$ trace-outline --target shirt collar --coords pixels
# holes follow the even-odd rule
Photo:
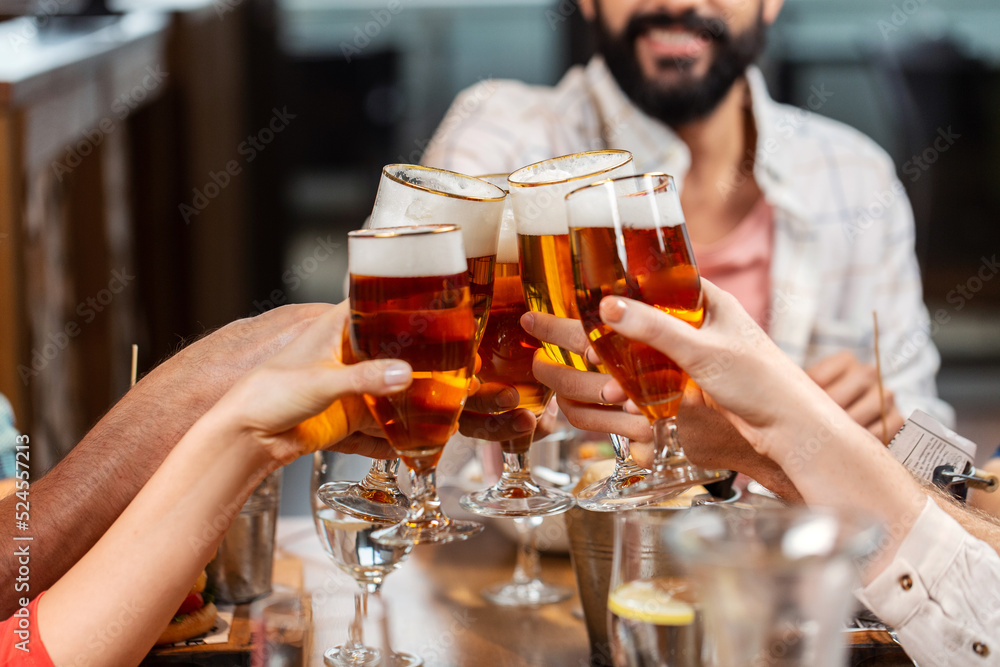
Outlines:
[[[634,105],[618,85],[601,56],[594,56],[586,67],[585,74],[600,121],[605,147],[625,149],[632,153],[636,172],[662,171],[673,175],[680,189],[691,164],[691,154],[687,146],[669,126],[647,115]],[[752,113],[757,132],[757,147],[753,175],[768,202],[789,214],[794,219],[805,220],[804,207],[791,183],[789,137],[778,134],[788,112],[770,98],[762,72],[755,66],[750,66],[747,71]]]

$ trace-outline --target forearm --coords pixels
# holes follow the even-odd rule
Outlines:
[[[984,542],[1000,554],[1000,520],[996,517],[979,509],[958,502],[949,494],[938,487],[932,485],[924,486],[926,492],[942,510],[954,519],[969,533],[974,537]]]
[[[127,394],[84,438],[64,460],[30,488],[32,543],[31,597],[48,588],[88,551],[120,514],[187,430],[217,399],[217,391],[191,391],[185,398],[177,400],[178,388],[163,386],[154,372]],[[17,594],[8,586],[0,596],[0,618],[15,612]],[[17,564],[5,551],[0,557],[0,578],[11,580]],[[0,501],[0,513],[12,517],[14,497]],[[12,531],[14,522],[6,522],[0,530]]]
[[[801,401],[801,414],[794,420],[782,426],[783,433],[776,433],[770,438],[776,445],[773,455],[807,504],[842,509],[849,513],[861,513],[873,516],[884,524],[886,531],[877,551],[870,559],[865,573],[866,581],[877,575],[892,560],[900,543],[918,517],[925,502],[925,495],[906,469],[898,463],[886,448],[831,401],[827,400]]]
[[[69,664],[86,651],[91,665],[137,664],[169,621],[201,569],[210,560],[234,516],[257,483],[274,467],[272,461],[227,429],[213,413],[194,426],[105,535],[43,598],[39,607],[39,632],[56,664]],[[113,621],[127,626],[126,640],[109,643],[96,641]],[[109,584],[117,595],[106,595]]]

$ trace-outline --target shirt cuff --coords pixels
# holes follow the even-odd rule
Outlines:
[[[899,547],[895,557],[875,579],[859,591],[858,598],[887,624],[900,629],[918,612],[921,603],[931,597],[930,591],[935,589],[952,565],[969,534],[928,496],[925,506]],[[894,531],[891,525],[887,530]]]

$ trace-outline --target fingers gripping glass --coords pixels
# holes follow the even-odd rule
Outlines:
[[[477,378],[484,383],[501,383],[514,386],[519,394],[518,408],[528,409],[537,417],[541,415],[552,395],[551,390],[537,382],[532,373],[533,354],[540,346],[539,341],[526,333],[520,324],[520,318],[527,310],[522,287],[518,260],[515,231],[510,209],[504,211],[495,270],[492,306],[479,349],[481,365]],[[531,475],[528,453],[534,437],[534,430],[517,438],[501,442],[503,469],[500,479],[490,488],[466,495],[460,501],[463,508],[477,514],[498,517],[536,517],[564,512],[573,505],[572,495],[561,490],[543,487],[535,482]]]
[[[401,392],[386,396],[365,395],[363,399],[393,448],[410,470],[413,489],[409,511],[401,523],[374,533],[374,538],[392,547],[465,539],[483,529],[480,523],[450,520],[441,509],[436,486],[436,467],[445,445],[457,427],[457,421],[468,396],[475,353],[476,322],[473,311],[461,233],[455,225],[428,225],[353,231],[348,236],[351,320],[349,331],[352,353],[357,362],[388,357],[408,361],[414,373],[410,387]]]
[[[600,180],[633,174],[632,154],[621,150],[604,150],[579,153],[553,158],[518,169],[509,176],[510,195],[516,223],[524,292],[530,310],[579,320],[569,248],[569,231],[565,196],[575,189]],[[644,479],[646,472],[631,459],[628,439],[615,434],[610,434],[615,453],[616,465],[612,475],[584,489],[575,500],[586,509],[601,511],[613,511],[644,504],[637,496],[625,501],[620,497],[622,489]],[[579,370],[601,370],[590,364],[582,355],[545,342],[545,349],[553,359]]]
[[[672,176],[653,173],[602,181],[574,191],[566,197],[570,229],[570,243],[577,303],[587,336],[608,370],[652,425],[656,452],[651,475],[621,491],[622,498],[650,496],[653,501],[691,486],[711,482],[730,474],[726,470],[704,470],[687,460],[677,436],[677,413],[688,377],[686,373],[669,358],[649,345],[623,337],[601,322],[598,305],[605,296],[623,296],[649,304],[698,328],[704,316],[700,278],[688,238],[678,195]]]
[[[481,337],[492,298],[493,273],[501,216],[506,196],[503,190],[472,177],[448,171],[407,164],[391,164],[383,167],[378,191],[368,227],[377,229],[429,222],[455,223],[461,230],[473,310],[476,320],[476,342]],[[397,462],[375,460],[365,478],[359,483],[333,482],[319,490],[325,502],[345,513],[362,518],[399,522],[406,516],[410,500],[399,490],[396,480]],[[350,346],[346,343],[344,353],[345,364],[351,357]]]

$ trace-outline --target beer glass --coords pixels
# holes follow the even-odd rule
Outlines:
[[[570,228],[570,245],[577,303],[587,335],[606,368],[653,426],[656,451],[652,472],[644,480],[621,490],[622,497],[639,496],[668,497],[685,488],[713,481],[731,474],[724,470],[705,470],[687,461],[678,438],[676,418],[688,377],[670,358],[642,342],[632,341],[613,331],[600,320],[599,304],[606,295],[625,296],[653,306],[698,328],[704,316],[700,278],[686,231],[678,193],[672,176],[656,173],[605,180],[576,190],[566,197]]]
[[[475,338],[476,329],[461,230],[455,225],[421,225],[416,226],[352,231],[348,236],[351,320],[349,330],[352,354],[359,362],[383,357],[406,360],[414,371],[410,388],[389,396],[363,396],[366,404],[390,443],[411,472],[411,503],[407,516],[400,523],[372,534],[389,547],[463,540],[483,529],[480,523],[450,520],[441,509],[436,486],[436,467],[445,444],[457,428],[458,419],[468,396],[476,351]]]
[[[374,541],[370,535],[385,526],[342,513],[322,502],[318,491],[338,476],[337,457],[348,458],[343,455],[327,451],[316,451],[313,456],[311,495],[314,522],[321,544],[338,568],[352,577],[358,585],[354,595],[355,615],[348,629],[348,642],[324,651],[324,662],[329,667],[350,667],[358,665],[371,665],[377,663],[386,667],[417,667],[423,663],[420,658],[411,654],[390,651],[387,660],[379,649],[365,644],[364,625],[368,609],[370,595],[379,595],[385,577],[399,567],[410,552],[410,548],[385,546]]]
[[[477,323],[476,343],[481,337],[489,311],[492,295],[493,274],[501,216],[506,196],[504,191],[472,177],[448,171],[407,164],[390,164],[383,168],[376,198],[368,227],[373,229],[438,222],[455,224],[461,228],[473,308]],[[324,501],[344,512],[358,517],[397,522],[405,518],[409,501],[396,484],[397,463],[375,460],[368,474],[360,483],[334,481],[320,490]],[[350,350],[345,348],[345,363],[349,363]]]
[[[526,333],[520,323],[520,317],[527,311],[518,261],[516,233],[510,208],[504,210],[495,272],[493,300],[488,320],[479,348],[481,364],[477,379],[485,383],[502,383],[514,386],[519,394],[518,408],[530,409],[537,418],[542,414],[552,395],[552,391],[535,380],[532,371],[533,355],[540,346],[539,341]],[[498,517],[535,517],[559,513],[568,510],[574,503],[572,494],[538,485],[531,477],[528,454],[534,435],[533,431],[513,440],[501,442],[503,469],[500,479],[490,488],[466,495],[460,500],[462,507],[476,514]]]
[[[383,168],[379,186],[368,227],[372,229],[421,224],[454,224],[461,229],[466,260],[473,311],[477,321],[476,342],[480,339],[488,317],[493,293],[494,266],[502,216],[507,193],[501,188],[477,178],[445,170],[410,164],[390,164]]]
[[[621,150],[604,150],[573,154],[547,160],[518,169],[509,176],[508,182],[517,231],[522,283],[529,310],[575,319],[579,319],[574,288],[569,243],[565,195],[577,188],[599,180],[633,174],[632,154]],[[598,511],[613,511],[636,506],[652,500],[633,495],[626,499],[621,497],[621,490],[642,480],[647,472],[632,461],[627,438],[610,434],[616,457],[615,469],[610,477],[592,484],[577,494],[576,502],[586,509]],[[544,342],[546,351],[553,359],[580,370],[597,370],[578,354]]]

